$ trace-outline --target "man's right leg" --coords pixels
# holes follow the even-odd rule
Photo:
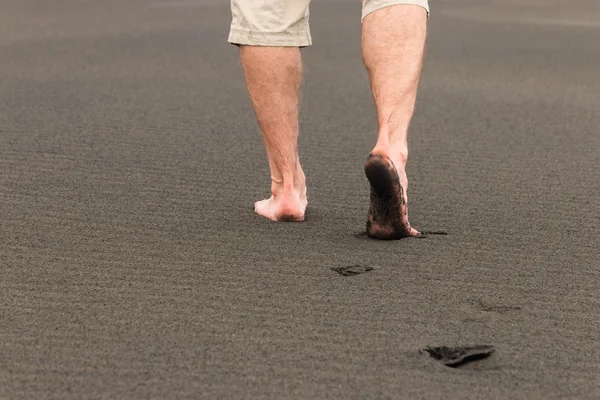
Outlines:
[[[310,0],[232,0],[232,14],[233,18],[229,41],[239,46],[248,90],[264,140],[271,173],[271,197],[255,203],[255,213],[275,221],[303,221],[307,203],[305,177],[299,162],[297,148],[299,125],[298,121],[300,88],[302,76],[302,68],[300,48],[311,44],[310,34],[308,28],[308,9]]]
[[[362,48],[365,65],[368,71],[378,116],[379,134],[377,143],[365,165],[365,171],[371,185],[371,204],[367,224],[367,234],[371,237],[379,239],[397,239],[410,236],[418,236],[419,232],[409,225],[407,207],[407,193],[408,181],[405,171],[408,153],[407,135],[409,126],[413,113],[422,64],[425,44],[428,6],[427,0],[363,0]]]

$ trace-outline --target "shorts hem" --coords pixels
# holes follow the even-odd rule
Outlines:
[[[427,11],[427,15],[429,18],[430,12],[428,2],[427,0],[383,0],[379,1],[373,0],[363,7],[361,21],[363,21],[366,16],[378,10],[388,7],[396,5],[415,5],[423,7]]]
[[[310,33],[297,32],[293,33],[265,32],[235,28],[231,28],[229,35],[228,42],[235,45],[239,46],[243,45],[254,46],[283,47],[307,47],[312,45],[312,41]]]

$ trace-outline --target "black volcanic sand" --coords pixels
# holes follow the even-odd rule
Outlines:
[[[89,2],[70,0],[10,0],[1,3],[0,25],[0,399],[156,398],[351,399],[377,398],[476,399],[600,399],[600,296],[600,252],[598,243],[600,216],[600,7],[596,1],[478,0],[432,1],[428,48],[415,118],[411,127],[409,166],[409,218],[416,230],[448,233],[419,240],[375,241],[364,235],[370,191],[362,166],[376,140],[376,119],[360,54],[360,2],[313,2],[311,17],[314,46],[304,50],[306,73],[303,99],[300,150],[309,185],[309,210],[305,224],[275,224],[252,214],[252,202],[268,195],[269,175],[263,147],[245,87],[236,47],[228,44],[229,3],[215,0],[112,0]],[[452,369],[421,352],[426,347],[466,348],[486,344],[496,349],[490,356]],[[335,271],[355,267],[348,277]]]

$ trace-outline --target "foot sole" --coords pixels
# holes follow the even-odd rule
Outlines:
[[[383,240],[396,240],[417,235],[408,222],[407,213],[407,207],[403,189],[396,169],[390,158],[382,155],[375,154],[371,154],[365,163],[364,171],[371,187],[371,191],[370,198],[371,202],[367,222],[367,235],[372,238]]]

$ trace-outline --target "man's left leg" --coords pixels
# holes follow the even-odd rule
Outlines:
[[[307,204],[305,177],[298,158],[297,146],[299,130],[299,97],[302,75],[302,65],[299,47],[309,46],[311,42],[308,27],[308,9],[310,0],[232,0],[233,18],[229,41],[239,46],[247,85],[258,122],[262,131],[271,173],[271,197],[255,203],[255,213],[275,221],[303,221]]]

